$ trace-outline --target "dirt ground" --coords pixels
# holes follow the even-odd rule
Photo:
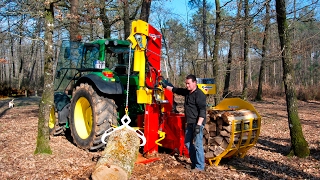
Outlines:
[[[287,157],[286,155],[290,149],[290,138],[288,126],[285,100],[281,98],[275,99],[266,99],[262,102],[251,102],[255,107],[262,117],[261,131],[258,143],[248,151],[247,155],[243,158],[239,158],[223,159],[218,166],[210,166],[208,163],[205,171],[195,173],[185,168],[182,162],[187,161],[187,158],[177,156],[163,153],[156,153],[151,156],[160,157],[160,160],[147,164],[136,164],[132,173],[130,179],[134,180],[181,179],[187,180],[200,179],[320,179],[320,102],[315,101],[309,102],[299,101],[299,113],[305,138],[308,142],[311,153],[309,157],[303,159],[295,157]],[[36,146],[38,105],[39,97],[15,98],[15,107],[10,109],[8,107],[9,98],[4,99],[0,99],[0,179],[40,179],[38,180],[47,179],[53,180],[58,179],[91,179],[90,176],[100,154],[100,152],[87,152],[76,147],[63,136],[59,136],[51,137],[50,144],[53,154],[51,155],[33,155]]]

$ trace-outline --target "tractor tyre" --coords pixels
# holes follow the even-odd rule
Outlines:
[[[82,149],[93,151],[98,150],[106,146],[101,141],[102,134],[113,125],[117,125],[117,107],[113,99],[109,99],[105,97],[98,95],[91,85],[85,84],[82,83],[74,89],[70,109],[70,126],[71,134],[73,138],[73,142]]]
[[[52,135],[56,135],[54,136],[60,135],[64,133],[64,128],[61,126],[59,126],[57,115],[57,112],[56,114],[55,109],[53,105],[50,111],[49,122],[48,127],[49,125],[49,134]]]

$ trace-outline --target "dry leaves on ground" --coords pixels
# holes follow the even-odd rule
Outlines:
[[[290,149],[290,136],[288,126],[285,100],[280,98],[278,99],[267,99],[262,102],[251,102],[255,107],[262,117],[261,133],[257,144],[248,151],[247,155],[243,158],[239,158],[223,159],[218,166],[213,166],[207,165],[205,172],[200,172],[194,173],[183,166],[190,161],[186,158],[172,154],[160,153],[149,154],[152,156],[160,157],[160,160],[145,165],[136,163],[130,179],[150,179],[154,180],[159,179],[182,179],[186,180],[199,179],[320,179],[320,101],[305,102],[299,101],[299,114],[305,138],[308,142],[311,152],[310,156],[306,158],[288,157],[286,155]],[[11,99],[0,99],[0,179],[89,179],[93,169],[101,152],[87,152],[76,147],[64,136],[59,136],[51,137],[50,143],[53,153],[52,155],[33,155],[36,144],[38,113],[38,106],[39,98],[35,97],[29,98],[17,98],[15,101],[15,108],[8,109],[8,103]]]

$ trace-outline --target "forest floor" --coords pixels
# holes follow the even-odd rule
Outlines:
[[[250,149],[244,158],[239,158],[223,159],[218,166],[211,166],[207,163],[205,171],[201,172],[192,172],[184,167],[183,162],[188,161],[188,158],[162,153],[156,153],[151,156],[158,157],[161,159],[148,164],[135,164],[130,179],[134,180],[181,179],[185,180],[202,179],[320,179],[320,102],[316,101],[304,102],[299,100],[299,114],[305,139],[307,140],[311,152],[309,157],[305,158],[289,157],[286,156],[290,149],[290,136],[287,119],[286,104],[284,98],[267,98],[261,102],[251,102],[262,117],[261,129],[260,136],[256,145]],[[40,179],[38,180],[47,179],[53,180],[58,179],[91,179],[90,177],[93,169],[101,152],[87,152],[76,147],[64,136],[55,136],[50,138],[50,145],[53,152],[52,155],[34,155],[36,144],[38,117],[38,109],[39,97],[22,97],[15,99],[15,107],[8,109],[8,103],[11,99],[0,99],[0,179]]]

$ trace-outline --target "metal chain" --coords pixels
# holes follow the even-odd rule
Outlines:
[[[130,76],[131,62],[131,49],[132,45],[130,42],[129,51],[129,61],[128,68],[127,83],[127,90],[126,94],[127,92],[126,99],[126,105],[125,112],[127,116],[128,114],[128,103],[129,89],[129,80]]]

